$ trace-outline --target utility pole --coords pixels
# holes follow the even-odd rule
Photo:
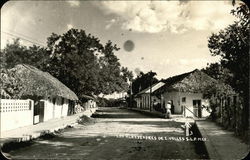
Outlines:
[[[149,93],[150,99],[150,104],[149,102],[150,108],[150,113],[152,110],[152,101],[151,103],[152,99],[151,97],[152,89],[152,80],[153,76],[150,80],[150,95]],[[152,69],[150,72],[152,73]]]
[[[133,83],[131,79],[130,92],[130,108],[132,108],[132,93],[133,95],[132,90],[132,83]]]

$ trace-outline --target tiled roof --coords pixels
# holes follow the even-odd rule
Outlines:
[[[166,91],[167,89],[168,91],[175,90],[183,92],[199,92],[205,89],[209,86],[211,86],[218,82],[217,81],[203,72],[197,69],[193,70],[193,71],[178,75],[162,80],[165,84],[161,89],[156,92],[159,93]]]

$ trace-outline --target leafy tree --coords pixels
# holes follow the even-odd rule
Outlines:
[[[138,93],[144,89],[148,88],[149,86],[154,84],[158,82],[158,79],[154,77],[156,74],[156,72],[153,72],[151,71],[144,74],[142,71],[133,81],[132,86],[132,92],[133,94],[137,94]]]
[[[32,65],[44,71],[48,72],[58,79],[77,94],[80,98],[82,94],[93,95],[97,95],[101,93],[106,94],[110,94],[116,91],[117,92],[128,90],[128,80],[132,78],[132,73],[127,68],[120,65],[119,60],[114,53],[120,49],[109,40],[104,47],[101,43],[99,39],[90,34],[86,34],[84,30],[71,29],[62,35],[59,35],[52,33],[47,40],[47,48],[43,48],[38,46],[34,46],[28,47],[21,45],[19,39],[16,39],[13,44],[8,44],[0,54],[1,68],[11,68],[18,64],[22,63]]]
[[[79,96],[82,94],[97,95],[101,93],[106,94],[110,94],[116,91],[119,92],[128,88],[128,85],[126,79],[122,74],[121,69],[122,69],[118,58],[114,55],[114,51],[118,51],[120,49],[115,45],[113,45],[111,41],[108,41],[104,47],[101,43],[99,39],[89,34],[87,35],[84,30],[70,29],[68,32],[62,35],[58,35],[53,33],[48,39],[48,47],[50,52],[51,52],[49,64],[46,68],[50,73],[56,77],[71,89]],[[132,74],[127,69],[126,76]]]
[[[104,85],[102,85],[104,94],[110,94],[116,91],[119,92],[126,90],[128,90],[129,87],[127,82],[132,79],[132,72],[127,69],[127,68],[121,66],[118,60],[120,60],[115,56],[113,51],[118,51],[119,49],[116,45],[112,45],[112,41],[108,41],[105,46],[103,50],[104,57],[100,57],[101,73],[100,72],[101,76],[100,77],[103,82]]]
[[[249,9],[250,5],[250,2],[247,0],[240,0],[246,4],[246,7],[247,5]],[[232,0],[232,4],[235,5],[236,1],[237,0]]]
[[[15,74],[14,74],[5,68],[1,68],[0,77],[0,83],[1,89],[0,98],[12,98],[17,99],[21,97],[21,93],[24,88],[24,86],[18,82],[20,82],[19,76],[18,78]]]
[[[212,63],[207,65],[207,67],[202,69],[202,71],[211,77],[217,80],[222,83],[232,84],[230,83],[232,83],[232,79],[233,75],[230,71],[229,69],[222,67],[222,65],[221,64],[217,62],[218,63]]]
[[[133,75],[132,71],[129,71],[128,68],[124,67],[121,67],[121,71],[122,75],[121,75],[124,82],[131,81],[133,79]]]
[[[7,68],[11,68],[18,64],[22,63],[32,65],[37,67],[41,69],[46,62],[49,57],[48,58],[48,53],[45,48],[38,46],[34,45],[29,47],[24,46],[20,44],[20,40],[16,38],[12,44],[7,44],[7,45],[3,50],[1,53],[1,60],[2,66],[0,67]]]
[[[49,64],[46,68],[46,70],[75,92],[79,97],[82,94],[87,94],[91,95],[97,92],[98,87],[99,88],[98,80],[99,70],[98,72],[99,65],[95,53],[101,50],[102,46],[100,43],[99,39],[94,37],[89,34],[88,35],[82,30],[79,31],[75,29],[71,29],[66,33],[62,35],[58,35],[53,33],[48,39],[48,47],[51,53],[50,58]]]
[[[232,12],[235,15],[240,19],[234,23],[218,33],[217,34],[213,33],[208,41],[208,46],[212,55],[217,56],[217,55],[221,56],[221,63],[222,67],[227,68],[233,75],[233,80],[231,85],[239,92],[242,94],[247,92],[246,88],[248,88],[249,72],[245,72],[249,70],[249,35],[250,31],[249,20],[249,10],[246,11],[244,8],[247,6],[243,5],[236,10]],[[244,10],[244,12],[241,11]]]
[[[230,25],[223,30],[219,31],[219,33],[213,33],[209,38],[208,42],[208,46],[212,55],[221,57],[221,61],[220,63],[222,67],[228,69],[232,74],[231,81],[229,81],[230,85],[237,91],[244,100],[243,114],[243,119],[242,123],[246,131],[249,125],[248,119],[249,113],[249,49],[250,17],[250,13],[248,8],[245,4],[241,4],[237,9],[232,11],[232,14],[239,18],[231,25]]]

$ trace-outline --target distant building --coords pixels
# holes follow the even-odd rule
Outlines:
[[[105,95],[101,95],[99,96],[107,99],[122,99],[126,97],[127,96],[127,92],[121,92],[117,93],[119,92],[114,92],[113,94]]]
[[[136,107],[140,109],[150,110],[150,104],[151,106],[151,110],[154,111],[164,112],[165,106],[169,102],[171,102],[171,110],[172,114],[182,114],[188,117],[206,117],[210,115],[209,105],[209,100],[204,97],[204,93],[206,89],[218,83],[217,81],[198,69],[189,72],[174,76],[161,81],[147,88],[135,95]],[[151,98],[151,103],[150,101]]]
[[[150,108],[150,104],[151,106],[152,107],[154,103],[159,103],[161,102],[160,97],[154,94],[155,91],[162,87],[165,83],[161,82],[159,82],[157,83],[152,85],[152,86],[145,89],[135,95],[136,107],[142,109],[147,109],[149,110]],[[151,96],[151,104],[150,101],[150,94]]]
[[[79,96],[80,101],[82,102],[82,106],[86,109],[93,108],[97,107],[96,100],[96,98],[92,96],[84,95],[80,95],[82,96]]]

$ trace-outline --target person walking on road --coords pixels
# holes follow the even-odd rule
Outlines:
[[[171,114],[171,101],[168,101],[165,107],[166,107],[166,113],[165,118],[170,118]]]

